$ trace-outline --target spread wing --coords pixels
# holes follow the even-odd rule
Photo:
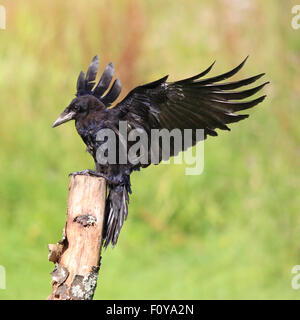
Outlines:
[[[98,56],[95,56],[90,64],[86,75],[81,71],[78,78],[77,83],[77,91],[76,96],[80,96],[89,94],[93,95],[99,99],[106,107],[109,107],[118,97],[121,91],[122,86],[120,80],[118,79],[115,80],[109,90],[108,89],[110,85],[113,78],[114,72],[114,67],[112,63],[109,63],[96,86],[96,81],[95,83],[99,65],[99,60]],[[105,94],[106,90],[108,92]]]
[[[148,131],[153,128],[170,130],[178,128],[183,132],[184,129],[192,129],[193,133],[193,146],[198,141],[195,133],[195,129],[204,129],[204,139],[209,135],[214,136],[218,135],[215,129],[230,130],[228,124],[239,121],[248,117],[248,114],[238,114],[239,111],[251,108],[263,101],[266,95],[250,100],[243,100],[252,96],[264,87],[268,82],[262,84],[249,89],[240,90],[240,88],[253,83],[264,75],[264,73],[248,78],[242,80],[229,82],[221,82],[236,74],[243,66],[247,58],[239,65],[230,71],[217,76],[202,79],[212,68],[214,63],[204,71],[192,77],[182,80],[174,82],[166,82],[167,76],[156,81],[135,88],[119,103],[114,107],[123,115],[123,119],[128,121],[130,127],[142,128]],[[171,155],[175,155],[174,148],[171,147]]]

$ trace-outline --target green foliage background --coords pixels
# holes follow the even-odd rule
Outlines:
[[[171,81],[194,74],[206,68],[214,59],[218,60],[211,74],[220,73],[235,66],[249,53],[250,58],[238,77],[266,72],[265,79],[272,82],[264,91],[269,97],[253,111],[248,120],[232,125],[232,132],[220,132],[218,138],[209,138],[205,144],[205,170],[200,176],[184,176],[185,166],[161,165],[132,175],[133,194],[131,198],[129,219],[123,228],[117,247],[104,252],[96,299],[211,299],[275,299],[300,298],[300,292],[291,289],[292,267],[300,263],[299,139],[300,93],[299,69],[300,61],[300,30],[292,30],[291,23],[293,1],[268,0],[264,1],[191,0],[179,1],[157,1],[120,0],[116,1],[2,0],[7,12],[7,29],[0,32],[0,264],[6,268],[6,290],[0,290],[0,299],[45,299],[51,290],[49,273],[54,267],[47,260],[47,245],[60,239],[65,220],[69,172],[92,167],[93,163],[71,123],[53,130],[51,124],[72,99],[79,70],[86,69],[93,55],[100,54],[102,69],[110,60],[115,63],[116,73],[124,85],[122,97],[134,86],[170,74]]]

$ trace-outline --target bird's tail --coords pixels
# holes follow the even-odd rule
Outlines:
[[[104,246],[106,249],[110,242],[113,248],[116,244],[123,224],[126,219],[127,219],[128,213],[129,194],[131,193],[130,184],[130,177],[126,175],[126,179],[121,184],[115,185],[109,185],[109,193],[106,204],[106,212],[105,235],[105,239]]]

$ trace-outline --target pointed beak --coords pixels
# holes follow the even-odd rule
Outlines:
[[[73,119],[75,115],[75,112],[72,111],[67,113],[64,111],[54,123],[53,122],[52,128],[56,127],[64,123]]]

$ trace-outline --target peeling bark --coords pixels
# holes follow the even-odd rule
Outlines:
[[[90,300],[93,298],[97,283],[100,266],[103,227],[104,221],[106,194],[106,181],[102,178],[79,175],[71,177],[68,202],[67,219],[63,235],[63,239],[56,244],[48,244],[49,254],[48,259],[55,263],[55,268],[52,274],[52,294],[47,298],[50,300]]]

